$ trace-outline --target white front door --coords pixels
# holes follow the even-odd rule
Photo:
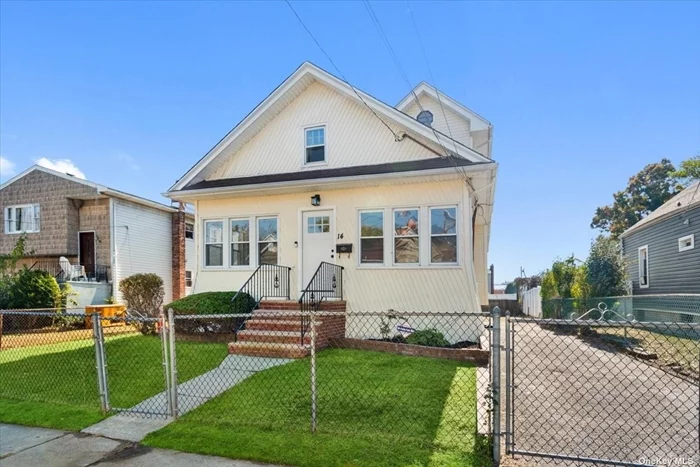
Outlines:
[[[335,263],[334,220],[332,210],[303,211],[302,222],[302,279],[301,290],[305,289],[321,262]]]

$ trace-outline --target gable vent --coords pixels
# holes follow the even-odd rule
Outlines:
[[[431,126],[433,121],[433,115],[430,111],[426,110],[423,110],[418,114],[417,119],[419,122],[427,126]]]

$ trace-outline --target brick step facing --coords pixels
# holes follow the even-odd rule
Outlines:
[[[262,317],[258,318],[254,317],[245,322],[245,330],[254,330],[277,331],[290,331],[299,333],[301,329],[301,319],[293,320],[269,319]],[[317,320],[317,326],[323,323],[319,320]]]
[[[238,341],[229,344],[229,353],[243,355],[288,358],[306,358],[310,353],[309,347],[311,340],[310,332],[305,334],[302,346],[301,341],[301,316],[298,301],[275,301],[265,300],[261,303],[261,308],[253,312],[253,316],[246,322],[245,329],[238,333]],[[330,326],[323,326],[323,320],[317,320],[317,327],[319,334],[317,341],[317,348],[323,348],[328,345],[328,338],[333,336],[344,337],[345,317],[324,317]],[[322,304],[321,311],[345,311],[345,301],[334,301]]]
[[[261,330],[245,330],[238,332],[238,342],[245,342],[270,343],[301,344],[301,335],[300,330],[295,331],[283,331]],[[309,332],[306,332],[304,336],[304,344],[309,345],[311,340],[310,337]]]
[[[294,358],[292,359],[304,358],[310,355],[310,350],[297,344],[268,343],[252,342],[240,342],[229,343],[229,353],[234,354],[250,356],[255,356],[279,358]]]

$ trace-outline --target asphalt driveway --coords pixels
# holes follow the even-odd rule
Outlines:
[[[515,325],[514,368],[514,441],[516,450],[605,459],[639,464],[658,465],[665,459],[680,459],[686,462],[678,465],[697,465],[700,461],[700,393],[698,385],[605,345],[594,345],[575,336],[556,332],[529,321],[518,321]],[[553,465],[553,461],[528,456],[520,458],[528,465]],[[556,465],[579,465],[575,461]]]

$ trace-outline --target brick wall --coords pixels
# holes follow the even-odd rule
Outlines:
[[[176,300],[185,296],[185,214],[183,210],[172,214],[172,299]]]
[[[77,234],[80,223],[79,209],[70,198],[96,196],[96,189],[38,170],[35,170],[0,191],[0,253],[9,253],[17,242],[18,234],[5,234],[5,207],[26,204],[40,204],[40,232],[27,234],[27,251],[33,251],[33,256],[78,256],[78,238]]]

